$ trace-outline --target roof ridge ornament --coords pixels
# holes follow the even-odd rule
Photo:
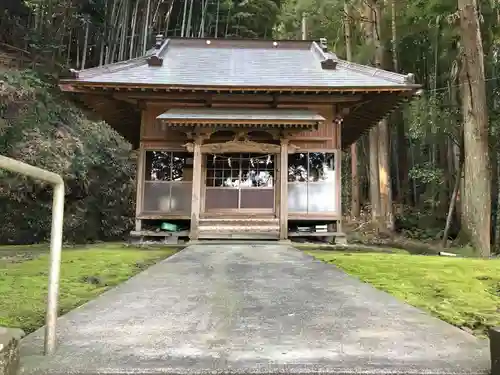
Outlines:
[[[322,37],[319,42],[320,48],[321,48],[323,52],[327,52],[328,51],[327,38]]]
[[[336,70],[336,69],[338,62],[337,57],[335,54],[331,53],[328,52],[327,39],[328,38],[320,38],[319,45],[320,48],[324,57],[326,57],[321,62],[321,66],[323,70]]]
[[[323,70],[336,70],[336,69],[338,62],[336,59],[330,57],[322,61],[321,62],[321,66]]]
[[[157,34],[155,40],[155,49],[160,49],[163,43],[164,38],[163,35],[164,34]]]
[[[79,77],[79,70],[78,70],[71,68],[69,70],[69,74],[71,78],[76,79],[80,78]]]
[[[404,81],[406,82],[404,83],[411,84],[415,84],[415,75],[412,73],[408,73],[405,77]]]
[[[147,58],[147,62],[149,66],[162,66],[163,62],[163,58],[162,57],[165,50],[168,44],[168,38],[165,42],[163,34],[158,34],[155,39],[155,48],[151,55]]]

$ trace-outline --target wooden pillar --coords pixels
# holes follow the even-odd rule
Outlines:
[[[342,176],[341,172],[342,160],[342,150],[337,149],[335,153],[335,161],[334,159],[335,165],[336,175],[337,195],[336,200],[337,198],[337,208],[339,217],[337,227],[337,232],[343,233],[342,224],[342,199],[341,201],[342,195]]]
[[[199,236],[199,228],[200,206],[201,187],[202,171],[202,156],[201,149],[202,137],[198,136],[195,140],[193,144],[193,170],[192,193],[191,212],[190,235],[189,234],[190,240],[197,240]]]
[[[135,231],[139,233],[142,229],[142,220],[137,218],[142,214],[143,206],[143,194],[145,175],[144,170],[145,172],[145,150],[140,146],[138,150],[137,166],[136,179],[136,208]]]
[[[343,233],[342,222],[342,185],[342,174],[341,170],[342,162],[342,152],[341,148],[342,140],[342,117],[338,117],[336,121],[337,131],[337,145],[335,155],[335,161],[336,178],[337,188],[337,206],[339,217],[337,228],[337,232]],[[342,113],[339,107],[335,108],[337,113]]]
[[[280,157],[280,192],[279,199],[280,197],[279,208],[280,234],[280,240],[286,240],[288,237],[288,143],[288,139],[281,138]]]
[[[343,233],[342,222],[342,182],[341,178],[342,154],[341,145],[342,137],[341,139],[342,118],[340,117],[335,121],[337,128],[337,145],[335,153],[335,164],[337,187],[337,203],[338,213],[337,230],[337,234],[335,237],[335,243],[339,245],[347,245],[347,240],[345,234]],[[336,112],[339,113],[339,108],[336,108]]]

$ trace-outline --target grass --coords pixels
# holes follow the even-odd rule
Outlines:
[[[119,284],[158,261],[172,255],[175,251],[168,249],[144,250],[134,247],[129,247],[119,244],[102,244],[93,246],[77,247],[63,250],[62,258],[59,306],[59,315],[63,314],[89,301],[110,288]],[[11,246],[4,248],[0,246],[0,326],[16,327],[22,328],[27,334],[44,325],[48,279],[49,257],[42,247],[31,248],[22,246],[15,248]]]
[[[500,325],[500,260],[486,260],[466,258],[450,258],[434,256],[425,256],[397,254],[351,253],[338,253],[319,251],[309,251],[308,253],[318,259],[334,264],[346,272],[416,307],[420,308],[445,321],[459,327],[466,327],[481,337],[486,333],[488,327]]]

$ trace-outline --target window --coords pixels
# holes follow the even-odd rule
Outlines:
[[[273,187],[274,181],[274,155],[252,154],[235,154],[207,155],[207,187]]]
[[[176,213],[189,214],[191,205],[193,163],[193,157],[191,153],[182,152],[160,151],[146,151],[145,179],[143,201],[143,211],[147,213]]]
[[[192,154],[184,152],[156,151],[146,151],[146,172],[145,179],[148,181],[192,181],[193,158]]]
[[[250,209],[267,210],[273,212],[275,198],[274,193],[274,180],[275,156],[273,155],[247,153],[227,154],[210,154],[206,156],[207,174],[206,180],[207,186],[205,198],[205,207],[207,210],[228,209]]]
[[[312,213],[317,213],[336,212],[337,208],[337,185],[335,167],[335,153],[311,152],[307,153],[298,153],[289,155],[288,162],[288,204],[289,212]]]

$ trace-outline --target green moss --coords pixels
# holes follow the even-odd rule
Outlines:
[[[316,252],[312,251],[308,253],[324,261],[334,264],[349,274],[355,276],[381,290],[385,291],[410,304],[429,312],[433,315],[456,326],[469,328],[479,335],[484,335],[488,327],[500,325],[500,260],[489,260],[394,254],[349,254]]]
[[[346,250],[346,247],[341,245],[329,244],[303,243],[293,243],[294,247],[301,250],[309,251],[313,250],[317,252],[320,251],[331,252],[331,251],[343,253],[391,253],[406,254],[410,254],[410,252],[406,250],[400,248],[384,246],[355,245],[349,246]]]
[[[143,251],[133,247],[125,247],[119,244],[103,244],[63,251],[61,270],[59,313],[63,314],[88,301],[112,287],[128,279],[150,265],[173,254],[175,250],[163,249]],[[17,259],[12,263],[12,256],[5,258],[0,258],[0,326],[18,327],[29,333],[35,330],[44,324],[44,320],[48,282],[49,256],[45,254],[37,254],[35,258],[24,257],[25,261]]]

